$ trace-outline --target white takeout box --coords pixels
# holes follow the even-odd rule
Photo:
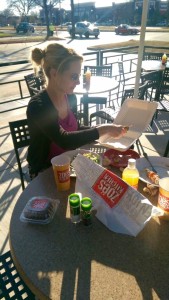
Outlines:
[[[157,108],[157,102],[151,101],[153,102],[149,102],[145,100],[141,100],[133,98],[130,98],[126,99],[121,108],[113,123],[116,124],[120,125],[129,126],[129,129],[126,135],[119,139],[115,139],[111,137],[107,134],[106,135],[99,138],[99,143],[105,147],[117,149],[121,151],[125,151],[130,148],[130,147],[141,135],[147,128],[152,119],[155,112]]]

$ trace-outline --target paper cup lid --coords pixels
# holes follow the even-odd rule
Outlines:
[[[169,177],[165,177],[159,180],[159,185],[160,187],[168,192],[169,192]]]
[[[61,155],[56,156],[51,159],[51,164],[54,165],[58,165],[60,166],[70,163],[70,158],[69,156],[65,154],[61,154]]]

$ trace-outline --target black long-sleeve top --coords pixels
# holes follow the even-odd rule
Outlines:
[[[52,165],[48,159],[51,141],[55,143],[62,148],[66,150],[70,150],[75,149],[93,141],[99,138],[98,130],[95,128],[70,132],[65,131],[59,124],[59,118],[57,109],[54,106],[48,95],[47,91],[43,89],[39,94],[32,97],[28,105],[27,112],[27,116],[30,134],[30,145],[28,149],[28,154],[27,159],[30,166],[31,172],[36,174],[40,171]],[[77,100],[75,95],[68,95],[68,98],[70,107],[76,116],[77,110]]]

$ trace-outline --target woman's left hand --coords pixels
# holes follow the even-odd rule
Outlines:
[[[102,124],[104,125],[97,126],[97,128],[99,132],[99,133],[100,138],[101,136],[106,134],[114,138],[114,139],[118,139],[126,134],[129,129],[129,126],[125,126],[113,124]]]

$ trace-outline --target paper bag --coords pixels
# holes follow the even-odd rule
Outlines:
[[[106,226],[111,230],[115,232],[135,236],[141,231],[150,219],[152,215],[161,215],[161,210],[151,204],[150,201],[137,191],[131,187],[120,178],[113,173],[80,154],[79,154],[72,163],[76,173],[76,186],[75,188],[76,192],[81,192],[83,197],[90,197],[93,202],[93,208],[96,209],[96,217]]]

